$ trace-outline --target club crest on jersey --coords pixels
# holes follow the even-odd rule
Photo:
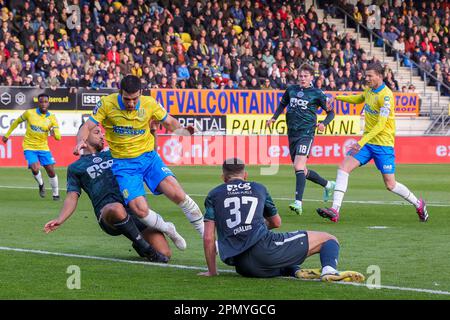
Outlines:
[[[93,162],[97,164],[101,162],[102,162],[102,158],[98,157],[95,157],[93,160]]]
[[[140,118],[144,118],[145,116],[145,109],[143,108],[139,108],[138,111],[137,116]]]
[[[304,92],[303,91],[299,91],[296,96],[299,98],[303,97],[304,96]]]

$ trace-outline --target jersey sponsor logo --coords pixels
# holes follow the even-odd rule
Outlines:
[[[299,99],[295,98],[291,98],[290,101],[290,108],[297,108],[306,109],[309,102],[308,100]]]
[[[368,104],[365,104],[364,107],[364,111],[371,114],[376,115],[379,113],[377,111],[372,109]]]
[[[128,135],[132,136],[141,135],[145,134],[146,130],[144,129],[134,129],[133,127],[129,126],[113,126],[113,132],[120,135]]]
[[[30,129],[35,132],[44,133],[46,132],[46,130],[38,126],[32,125],[30,125]]]
[[[95,164],[87,168],[86,171],[93,180],[103,174],[104,170],[111,168],[113,161],[112,159],[109,160],[104,162],[98,163],[100,164]]]
[[[252,189],[250,183],[240,183],[238,184],[231,184],[227,185],[227,191],[230,192],[244,191],[248,191]]]

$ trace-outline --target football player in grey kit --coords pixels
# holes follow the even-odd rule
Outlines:
[[[306,164],[314,139],[316,127],[322,132],[333,119],[335,114],[331,107],[327,107],[327,96],[319,89],[313,87],[311,83],[314,78],[314,69],[306,63],[299,67],[299,85],[292,85],[287,88],[275,113],[272,118],[267,121],[267,126],[271,126],[286,108],[286,121],[288,129],[288,135],[290,154],[293,164],[296,176],[296,186],[295,201],[289,205],[289,208],[297,214],[302,214],[303,210],[302,203],[306,180],[309,180],[324,187],[324,201],[328,201],[333,193],[335,185],[335,181],[329,181],[320,176],[317,172],[306,168]],[[322,108],[327,114],[325,120],[317,124],[317,108]]]
[[[364,281],[364,275],[354,271],[337,272],[338,255],[340,249],[336,237],[325,232],[307,231],[298,230],[293,232],[277,233],[268,230],[281,226],[281,219],[273,202],[265,186],[255,182],[246,181],[247,175],[244,164],[240,159],[232,158],[225,161],[222,167],[224,183],[210,191],[205,201],[204,230],[204,250],[208,271],[198,274],[204,276],[217,276],[215,233],[217,228],[218,242],[218,249],[221,259],[225,264],[233,266],[240,275],[247,277],[259,277],[263,278],[281,276],[291,276],[310,279],[321,279],[325,281],[347,281],[360,282]],[[316,253],[320,254],[322,269],[300,269],[300,266],[306,258]]]
[[[101,228],[108,234],[114,236],[123,234],[132,241],[133,248],[137,251],[140,256],[145,257],[154,262],[168,262],[171,252],[163,233],[167,234],[179,249],[185,249],[187,243],[176,231],[175,226],[169,222],[165,222],[161,216],[155,212],[151,212],[155,217],[153,225],[147,225],[135,215],[124,205],[124,201],[117,182],[112,172],[111,167],[113,160],[109,151],[102,151],[104,147],[104,138],[99,126],[95,126],[89,133],[83,155],[68,167],[67,174],[67,195],[58,218],[50,221],[44,226],[44,231],[48,233],[55,230],[62,224],[74,213],[82,189],[86,192],[91,200],[97,220]]]

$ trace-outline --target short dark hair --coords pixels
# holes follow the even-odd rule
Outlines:
[[[47,97],[45,98],[49,99],[49,95],[45,94],[46,93],[42,93],[40,94],[39,94],[37,98],[38,98],[38,100],[41,98]]]
[[[242,173],[245,169],[245,165],[243,161],[241,159],[237,158],[229,158],[224,161],[224,162],[222,166],[222,169],[224,176],[231,176],[236,175]]]
[[[310,65],[306,63],[303,63],[299,68],[299,74],[301,71],[305,71],[308,72],[312,75],[314,75],[314,68]]]
[[[141,82],[139,78],[139,77],[132,75],[126,75],[121,81],[120,86],[120,90],[131,94],[135,93],[141,90]]]
[[[384,72],[384,68],[381,63],[377,62],[371,62],[367,67],[366,71],[372,70],[378,74],[379,75],[383,76]]]

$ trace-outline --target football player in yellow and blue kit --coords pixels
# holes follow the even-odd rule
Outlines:
[[[10,128],[6,134],[1,138],[5,144],[8,141],[9,137],[19,124],[25,121],[27,122],[27,127],[23,142],[24,154],[33,175],[39,186],[39,193],[41,197],[45,197],[45,189],[44,184],[40,170],[40,165],[44,166],[49,178],[53,193],[53,200],[59,200],[58,178],[55,172],[54,167],[55,161],[49,149],[47,138],[50,133],[56,140],[60,140],[61,136],[56,116],[48,111],[49,103],[49,96],[41,93],[38,97],[38,108],[34,109],[30,109],[26,111],[12,123]]]
[[[395,155],[394,151],[395,129],[395,115],[394,111],[395,103],[393,93],[383,82],[383,66],[379,63],[373,63],[368,66],[366,73],[366,81],[368,86],[362,94],[350,96],[337,96],[336,100],[353,103],[360,103],[365,102],[364,110],[365,118],[365,127],[363,136],[359,141],[351,146],[347,156],[340,165],[338,170],[337,175],[332,208],[321,208],[317,209],[318,214],[335,222],[339,220],[339,211],[347,188],[349,175],[354,169],[367,163],[373,159],[377,168],[381,172],[386,188],[390,191],[400,196],[410,203],[415,206],[420,221],[425,222],[429,219],[426,206],[424,199],[417,199],[415,195],[404,185],[396,181],[395,176]]]
[[[154,137],[151,133],[150,122],[154,120],[158,121],[170,131],[182,129],[180,123],[173,117],[152,97],[142,96],[140,79],[136,76],[128,75],[121,80],[120,94],[113,94],[103,97],[94,109],[91,117],[80,129],[77,137],[78,143],[73,154],[78,154],[85,145],[85,141],[91,129],[101,122],[105,130],[105,137],[109,145],[113,160],[112,170],[117,180],[126,204],[134,211],[143,223],[150,227],[160,230],[157,226],[162,220],[157,214],[149,208],[145,196],[144,182],[154,194],[164,194],[181,208],[188,219],[198,232],[203,236],[203,216],[199,207],[184,191],[175,178],[171,170],[167,167],[154,149]],[[193,133],[192,127],[190,133]]]

